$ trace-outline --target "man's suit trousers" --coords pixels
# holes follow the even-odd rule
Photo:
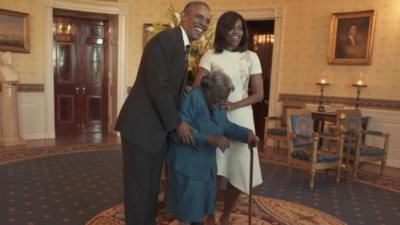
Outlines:
[[[155,217],[156,207],[159,193],[161,173],[165,157],[165,154],[152,155],[147,151],[137,146],[122,139],[123,157],[123,171],[124,193],[125,217],[126,225],[156,225]],[[161,149],[160,152],[165,152],[165,149]]]

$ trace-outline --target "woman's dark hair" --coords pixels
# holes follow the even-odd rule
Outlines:
[[[227,36],[229,31],[233,29],[235,25],[238,20],[241,20],[242,24],[243,31],[243,35],[242,39],[240,43],[235,51],[243,52],[247,50],[248,48],[249,37],[247,24],[243,17],[238,13],[233,11],[228,11],[223,14],[222,14],[218,20],[216,28],[214,43],[215,52],[217,53],[221,53],[227,46],[228,45],[227,40]]]

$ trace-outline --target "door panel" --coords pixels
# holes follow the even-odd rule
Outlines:
[[[87,81],[88,83],[92,83],[94,84],[92,85],[101,84],[102,80],[102,75],[104,74],[103,67],[104,59],[103,55],[104,55],[102,46],[97,46],[93,45],[88,47],[88,52],[87,69],[88,67],[87,76],[88,80]]]
[[[58,105],[57,106],[57,120],[61,123],[67,124],[68,123],[73,123],[75,120],[75,96],[71,95],[58,95],[57,98]]]
[[[107,68],[107,63],[105,60],[108,48],[105,43],[107,25],[106,21],[79,18],[59,17],[55,17],[55,64],[54,75],[55,89],[56,133],[71,132],[107,132],[107,110],[108,86],[107,77],[104,75]]]
[[[57,20],[55,24],[56,30],[54,49],[54,67],[55,109],[56,131],[73,132],[77,130],[79,126],[79,115],[76,110],[79,102],[77,90],[76,88],[79,83],[78,69],[76,65],[77,49],[77,43],[75,37],[75,33],[79,28],[76,21],[68,20]]]
[[[101,96],[87,96],[86,103],[86,124],[87,129],[89,129],[93,131],[99,131],[103,128],[101,126],[103,106]]]
[[[75,53],[74,48],[76,46],[72,43],[57,43],[56,48],[56,55],[57,53],[56,62],[56,74],[57,82],[60,83],[70,83],[75,82],[75,61],[73,60],[75,57]]]
[[[82,119],[83,128],[85,131],[98,132],[107,127],[103,125],[106,125],[107,118],[103,116],[103,111],[107,106],[107,96],[104,96],[104,92],[107,92],[107,78],[105,75],[105,47],[104,43],[105,35],[105,24],[102,22],[90,20],[92,21],[86,21],[85,27],[88,33],[85,41],[86,57],[86,75],[83,83],[84,83],[86,89],[84,106],[85,112],[82,113],[85,115]]]

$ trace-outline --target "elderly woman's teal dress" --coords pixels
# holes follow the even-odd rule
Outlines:
[[[215,210],[216,186],[216,174],[217,170],[216,157],[216,147],[212,146],[207,143],[207,135],[213,135],[224,136],[230,139],[246,142],[250,131],[249,129],[241,127],[229,121],[226,115],[226,110],[222,108],[215,108],[210,110],[207,105],[205,94],[203,88],[193,88],[184,98],[180,107],[180,114],[183,120],[190,124],[196,131],[193,135],[196,142],[196,146],[190,146],[180,143],[177,139],[174,133],[170,135],[170,142],[167,155],[167,160],[169,171],[169,180],[167,202],[167,210],[181,222],[191,222],[202,221],[205,214],[214,214]]]

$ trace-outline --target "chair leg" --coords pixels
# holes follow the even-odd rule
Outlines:
[[[346,163],[349,168],[350,166],[350,149],[348,148],[346,152]]]
[[[312,170],[311,168],[311,172],[310,185],[310,189],[313,189],[314,187],[314,183],[316,172],[317,171],[313,168]]]
[[[359,164],[359,160],[357,159],[355,159],[353,165],[354,169],[353,167],[353,178],[357,178],[357,172]]]
[[[337,183],[339,183],[341,175],[342,165],[339,164],[337,170],[336,184]]]
[[[280,140],[277,140],[277,155],[279,155],[280,149]]]
[[[292,166],[290,162],[288,163],[287,176],[287,181],[289,181],[292,175]]]
[[[275,139],[273,139],[273,154],[277,154],[276,145],[277,147],[277,140]]]
[[[383,172],[386,165],[386,160],[382,160],[381,162],[380,175],[381,177],[383,174]]]

